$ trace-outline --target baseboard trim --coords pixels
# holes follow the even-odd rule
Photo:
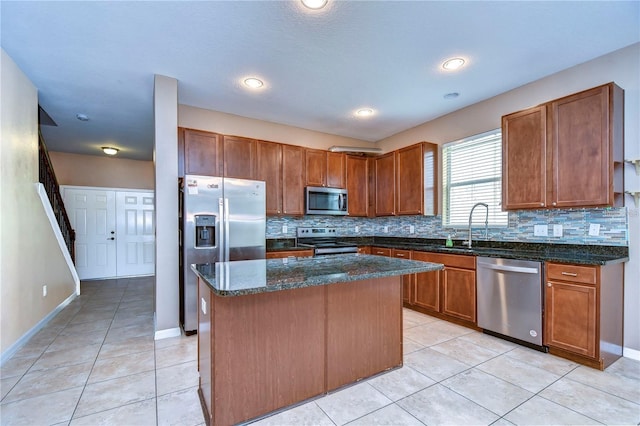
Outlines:
[[[623,357],[624,357],[640,361],[640,350],[630,349],[632,348],[623,347]]]
[[[175,328],[166,329],[162,330],[156,330],[155,335],[154,340],[159,340],[173,337],[177,337],[181,335],[181,330],[180,326]]]
[[[17,352],[21,348],[38,332],[61,311],[77,297],[77,293],[73,293],[51,312],[41,320],[21,337],[4,352],[0,356],[0,367]]]

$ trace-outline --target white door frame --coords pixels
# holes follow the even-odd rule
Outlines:
[[[155,199],[155,190],[134,188],[103,187],[88,186],[68,185],[60,185],[60,190],[63,200],[65,196],[65,190],[69,189],[80,190],[106,191],[121,192],[131,192],[148,193],[153,194]],[[117,276],[117,278],[122,278],[125,276]],[[155,201],[154,203],[154,210],[155,208]],[[146,275],[139,275],[142,276],[148,276]],[[155,238],[155,232],[154,234],[154,240]],[[154,247],[155,245],[155,239],[154,241]],[[153,273],[147,275],[153,275]]]

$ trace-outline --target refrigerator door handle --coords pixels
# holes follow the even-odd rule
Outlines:
[[[229,247],[230,242],[229,223],[229,198],[224,198],[224,239],[223,252],[224,250],[223,261],[227,262],[230,260],[229,257],[230,248]]]
[[[217,241],[218,248],[218,252],[219,256],[218,261],[220,262],[224,261],[224,252],[223,250],[225,246],[225,235],[224,222],[225,224],[224,215],[224,199],[219,197],[218,202],[218,219],[216,224],[218,236],[218,243]]]

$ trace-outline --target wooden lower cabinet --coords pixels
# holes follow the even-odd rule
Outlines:
[[[421,261],[445,264],[445,270],[415,274],[414,283],[412,293],[412,298],[407,307],[445,319],[469,326],[475,326],[477,318],[476,313],[476,283],[475,260],[474,256],[444,254],[412,251],[412,259]]]
[[[549,347],[550,352],[602,370],[622,356],[623,292],[623,264],[592,266],[546,263],[544,330],[543,344]]]
[[[369,246],[361,246],[359,247],[358,248],[358,253],[361,254],[371,254],[371,247]]]
[[[314,249],[309,249],[307,250],[286,250],[267,252],[265,257],[268,259],[280,258],[297,257],[310,257],[314,256]]]
[[[402,276],[403,293],[403,303],[411,303],[413,296],[412,296],[414,284],[415,276],[416,274]],[[412,254],[411,250],[392,249],[391,257],[407,259],[412,259]]]

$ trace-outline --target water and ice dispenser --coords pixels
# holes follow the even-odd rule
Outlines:
[[[195,245],[196,248],[207,248],[214,247],[216,239],[215,236],[216,229],[215,224],[216,215],[195,215],[195,234],[196,232]]]

